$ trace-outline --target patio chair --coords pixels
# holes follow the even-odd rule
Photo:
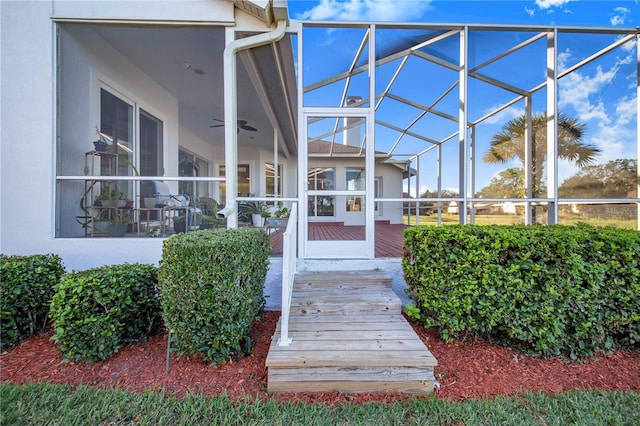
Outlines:
[[[202,212],[201,208],[190,206],[190,196],[186,194],[171,194],[169,187],[165,182],[159,181],[152,181],[153,183],[157,206],[163,206],[163,216],[168,222],[169,227],[173,226],[173,219],[183,212],[186,217],[184,222],[184,227],[181,231],[188,231],[197,229]]]
[[[203,214],[211,216],[215,215],[215,214],[219,209],[218,203],[215,199],[208,197],[200,197],[199,200],[198,205],[202,210]]]

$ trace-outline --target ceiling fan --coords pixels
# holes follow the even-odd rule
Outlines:
[[[237,120],[237,132],[239,133],[242,128],[242,130],[253,131],[251,132],[257,131],[257,129],[253,127],[248,125],[246,120]],[[224,126],[224,121],[222,120],[217,119],[213,118],[213,120],[221,123],[223,124],[217,124],[209,126],[211,128],[221,127]]]

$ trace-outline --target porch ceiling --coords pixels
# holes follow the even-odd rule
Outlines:
[[[179,120],[182,125],[204,140],[214,144],[223,144],[224,127],[208,127],[220,123],[213,120],[224,118],[223,97],[223,55],[225,35],[225,27],[161,27],[137,26],[93,25],[94,30],[108,43],[158,84],[177,98],[179,105]],[[278,121],[289,151],[295,152],[296,131],[295,123],[291,123],[289,111],[283,99],[296,99],[295,80],[285,81],[295,77],[290,37],[286,37],[275,47],[267,46],[252,54],[258,69],[269,70],[261,73],[263,83],[267,89],[267,101],[271,103],[275,117]],[[273,125],[265,111],[243,61],[237,60],[238,94],[238,119],[245,120],[258,131],[252,132],[241,130],[238,136],[238,143],[243,146],[260,146],[271,149],[273,145]],[[277,61],[286,69],[284,87],[274,66]]]

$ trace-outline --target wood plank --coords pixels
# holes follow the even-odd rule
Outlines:
[[[378,333],[380,332],[393,333],[399,331],[413,332],[413,328],[408,323],[390,322],[386,323],[382,322],[372,322],[368,323],[362,322],[350,322],[338,323],[334,322],[290,321],[289,326],[289,331],[317,332],[320,331],[324,332],[337,331],[352,331],[359,332],[353,334],[360,334],[369,331]],[[276,330],[280,331],[280,324],[278,324]]]
[[[346,300],[367,302],[372,301],[390,301],[394,302],[399,299],[392,289],[355,289],[338,289],[336,290],[310,291],[294,291],[292,295],[292,304],[294,301],[299,303],[307,300],[315,302],[320,300],[324,303],[344,303]]]
[[[312,332],[302,332],[298,331],[296,332],[290,332],[289,337],[293,339],[302,340],[321,340],[325,341],[330,340],[344,340],[348,341],[357,339],[353,331],[328,331],[324,332],[320,331]],[[416,336],[413,331],[406,331],[398,330],[394,337],[402,339],[409,339]],[[371,334],[365,337],[368,338],[375,338],[382,339],[387,338],[390,334],[381,332],[378,334]],[[278,333],[272,338],[276,340],[280,337]]]
[[[320,352],[325,351],[345,352],[362,351],[384,351],[427,350],[422,341],[414,339],[393,339],[389,338],[371,339],[354,339],[350,341],[307,339],[295,339],[296,336],[291,336],[293,340],[290,346],[279,347],[274,350],[279,350],[284,352],[307,351],[316,351]]]
[[[327,382],[315,381],[311,382],[305,381],[299,382],[268,382],[267,391],[271,393],[274,392],[331,392],[354,393],[401,393],[413,395],[427,395],[433,392],[433,381],[392,381],[388,382],[372,381],[325,381]]]
[[[347,314],[351,315],[356,314],[380,313],[382,312],[399,313],[402,307],[383,304],[377,304],[365,306],[361,304],[346,304],[339,306],[332,304],[330,305],[320,305],[308,307],[303,307],[291,306],[291,314],[296,315],[324,315]]]
[[[358,380],[369,381],[375,380],[392,381],[427,380],[434,380],[434,374],[433,367],[388,367],[322,367],[306,368],[302,369],[298,368],[273,368],[269,369],[268,376],[268,381],[335,381],[339,380],[350,381]]]
[[[365,323],[383,323],[408,324],[404,317],[400,314],[394,314],[383,313],[379,314],[374,314],[365,316],[359,315],[339,315],[331,316],[329,315],[313,318],[303,315],[295,317],[295,319],[290,320],[290,323],[299,323],[303,324],[308,323],[336,323],[340,324],[344,323],[348,324]]]
[[[423,350],[385,351],[381,350],[348,352],[344,351],[311,351],[297,350],[287,351],[273,342],[266,361],[267,367],[290,367],[297,366],[318,367],[355,366],[385,366],[389,367],[404,366],[436,366],[437,362],[428,350]]]
[[[381,284],[391,284],[391,279],[384,271],[334,271],[330,272],[320,271],[306,271],[297,273],[294,279],[294,287],[297,285],[303,288],[305,285],[326,286],[331,286],[341,284],[345,285],[366,283],[373,286]]]

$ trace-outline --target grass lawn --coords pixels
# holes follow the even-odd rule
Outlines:
[[[141,394],[133,394],[118,390],[99,390],[86,387],[74,387],[42,383],[21,386],[2,383],[0,387],[0,425],[210,425],[437,425],[636,425],[640,424],[640,394],[632,392],[575,392],[553,395],[528,394],[518,397],[453,402],[431,398],[414,399],[389,405],[381,404],[354,404],[333,406],[296,402],[279,403],[272,400],[253,402],[243,401],[235,402],[226,397],[208,397],[190,396],[180,399],[148,391]]]
[[[559,224],[564,225],[576,225],[579,223],[585,223],[594,226],[608,226],[625,229],[637,229],[637,221],[633,219],[628,220],[611,218],[610,219],[602,218],[582,218],[575,216],[561,214],[559,218]],[[523,218],[518,215],[497,214],[487,215],[479,215],[477,214],[475,218],[475,224],[480,225],[512,225],[523,224]],[[437,225],[438,221],[437,214],[420,215],[419,225]],[[442,225],[459,224],[458,215],[442,213]],[[416,217],[412,216],[409,218],[405,215],[403,219],[403,224],[416,225]]]

